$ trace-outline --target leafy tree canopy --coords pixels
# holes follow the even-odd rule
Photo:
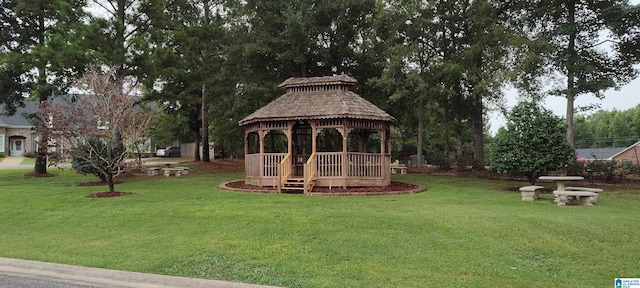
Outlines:
[[[568,163],[573,155],[573,149],[565,138],[566,128],[563,120],[537,104],[533,102],[520,102],[507,116],[506,128],[501,128],[496,135],[490,150],[491,156],[493,160],[491,164],[492,169],[500,173],[513,173],[525,175],[533,185],[539,176],[563,167]]]
[[[615,110],[611,111],[602,110],[587,116],[581,115],[577,115],[575,123],[576,148],[583,148],[621,147],[627,147],[634,143],[640,141],[640,104],[636,107],[622,111]]]

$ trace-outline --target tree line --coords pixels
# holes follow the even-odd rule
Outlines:
[[[42,101],[68,93],[73,80],[80,77],[91,63],[99,62],[116,68],[115,77],[134,77],[144,92],[144,101],[154,101],[163,107],[164,113],[158,116],[154,134],[157,139],[202,143],[205,149],[195,158],[209,162],[209,141],[227,152],[242,151],[244,131],[237,125],[240,119],[282,94],[276,86],[289,77],[319,76],[345,73],[359,80],[355,91],[398,119],[394,129],[394,158],[403,158],[410,154],[426,155],[443,166],[466,163],[480,170],[485,166],[486,111],[501,108],[503,86],[517,87],[523,97],[539,99],[548,95],[563,95],[567,100],[567,141],[575,146],[574,100],[581,95],[592,94],[602,98],[605,89],[619,87],[636,77],[640,43],[640,7],[625,1],[552,0],[544,1],[437,0],[433,1],[384,0],[315,1],[307,0],[4,0],[0,5],[0,101],[10,113],[28,99]],[[43,164],[44,154],[36,162],[36,173]]]
[[[627,147],[639,141],[640,141],[640,104],[636,107],[622,111],[615,110],[611,111],[602,110],[587,116],[578,114],[576,117],[576,148],[583,148],[621,147]]]

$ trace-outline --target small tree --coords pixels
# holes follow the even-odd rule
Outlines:
[[[566,166],[573,156],[573,151],[566,138],[566,125],[559,117],[555,116],[549,111],[532,102],[520,102],[507,116],[506,128],[501,128],[496,135],[490,151],[493,160],[491,165],[492,169],[500,173],[514,173],[525,175],[531,184],[534,184],[539,176]]]
[[[104,182],[108,182],[107,175],[104,171],[112,171],[109,167],[113,165],[111,161],[121,161],[118,158],[119,155],[126,155],[123,150],[124,146],[117,145],[113,147],[107,147],[106,142],[98,138],[85,138],[86,143],[77,147],[77,149],[72,156],[72,167],[76,172],[84,175],[88,174],[92,174]],[[88,155],[106,160],[98,163],[85,157]]]
[[[142,109],[135,92],[137,88],[133,79],[116,80],[116,68],[97,65],[91,65],[85,75],[74,83],[74,87],[80,94],[64,96],[51,101],[40,102],[39,116],[42,120],[38,130],[48,142],[38,144],[48,147],[49,159],[52,166],[70,157],[73,158],[73,167],[77,172],[85,174],[90,173],[107,182],[110,192],[114,192],[114,178],[126,169],[125,161],[132,149],[127,143],[136,143],[138,139],[144,138],[152,119],[152,113]]]

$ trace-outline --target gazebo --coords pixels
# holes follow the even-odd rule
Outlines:
[[[396,120],[387,113],[349,89],[358,82],[354,78],[344,75],[301,78],[289,78],[278,86],[286,90],[285,94],[241,120],[239,124],[245,128],[245,183],[250,185],[278,187],[278,192],[285,190],[302,190],[305,194],[310,193],[314,186],[325,187],[362,187],[385,186],[390,184],[390,125]]]

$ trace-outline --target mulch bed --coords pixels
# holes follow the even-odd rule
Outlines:
[[[239,160],[223,159],[215,160],[211,162],[194,161],[188,162],[193,168],[198,168],[210,174],[230,173],[237,172],[243,172],[245,168],[244,161]]]
[[[101,181],[94,181],[90,182],[86,182],[77,184],[77,186],[86,187],[99,186],[103,186],[107,185],[107,182]],[[121,181],[114,181],[114,184],[120,184],[123,182]]]
[[[119,192],[115,191],[113,192],[103,192],[86,195],[85,197],[90,198],[107,198],[123,196],[130,195],[134,193],[126,192]]]
[[[120,184],[123,182],[115,179],[123,179],[135,177],[141,172],[137,171],[133,170],[135,171],[130,171],[121,173],[115,177],[114,178],[114,184]],[[107,185],[107,182],[103,181],[93,181],[89,182],[79,183],[78,186],[86,187],[97,186],[102,186]]]
[[[24,174],[24,175],[30,177],[52,177],[56,175],[49,173],[42,173],[29,172]]]
[[[390,185],[381,187],[351,187],[346,189],[334,187],[330,189],[327,187],[314,187],[310,194],[314,195],[347,196],[361,196],[384,195],[409,194],[419,193],[425,191],[426,189],[419,185],[405,183],[392,181]],[[277,188],[269,187],[263,187],[246,184],[243,180],[236,180],[220,184],[220,188],[235,191],[252,192],[273,193],[277,193]]]

